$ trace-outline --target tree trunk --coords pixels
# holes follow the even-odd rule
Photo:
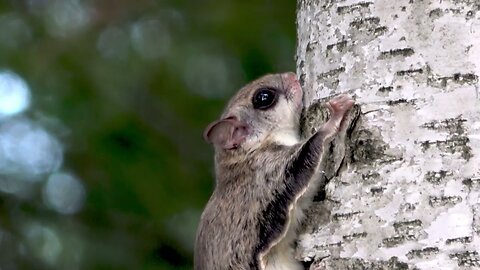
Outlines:
[[[329,152],[333,158],[325,169],[328,181],[324,197],[313,205],[304,233],[299,238],[297,256],[303,261],[316,260],[311,269],[468,269],[480,266],[480,107],[478,88],[478,75],[480,71],[480,2],[472,0],[403,0],[397,1],[299,0],[297,20],[298,34],[297,63],[298,71],[305,93],[305,104],[311,108],[317,107],[318,101],[340,93],[350,93],[362,110],[354,116],[346,137],[345,150]],[[321,119],[320,110],[308,110],[304,116],[304,129],[306,134],[318,124],[315,119]]]

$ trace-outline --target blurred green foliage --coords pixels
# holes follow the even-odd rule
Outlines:
[[[0,69],[10,70],[21,76],[30,86],[32,97],[31,107],[24,114],[51,131],[61,142],[65,151],[63,169],[74,173],[86,187],[86,201],[82,210],[75,215],[60,215],[44,207],[39,191],[27,199],[0,193],[0,230],[7,232],[8,237],[0,238],[0,269],[191,269],[194,235],[199,217],[213,187],[213,151],[201,138],[203,128],[219,116],[226,101],[243,84],[265,73],[294,70],[295,30],[295,1],[284,0],[200,1],[120,0],[83,1],[79,0],[0,0]]]

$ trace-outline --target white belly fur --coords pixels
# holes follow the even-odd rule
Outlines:
[[[304,218],[304,209],[308,208],[311,204],[312,200],[318,189],[320,176],[317,172],[313,179],[303,193],[297,200],[295,206],[291,209],[290,216],[291,217],[286,234],[284,236],[268,253],[265,257],[265,270],[304,270],[303,265],[295,259],[293,244],[297,237],[297,231]]]
[[[294,207],[291,212],[292,218],[290,222],[288,230],[283,239],[270,250],[266,257],[266,261],[265,270],[303,270],[303,267],[299,261],[295,260],[293,244],[296,239],[297,235],[297,229],[303,219],[304,215],[302,209],[298,207]]]

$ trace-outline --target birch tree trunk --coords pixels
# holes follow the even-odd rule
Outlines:
[[[478,89],[478,75],[480,71],[480,2],[472,0],[364,0],[298,0],[297,21],[298,33],[297,70],[305,91],[305,104],[311,108],[318,107],[318,100],[342,93],[348,93],[355,98],[361,109],[346,135],[346,149],[342,155],[336,149],[334,163],[329,163],[325,178],[331,178],[326,187],[325,198],[315,203],[305,229],[298,242],[297,255],[302,261],[316,260],[311,269],[480,269],[480,105]],[[308,134],[317,125],[318,111],[310,110],[305,113],[304,129]]]

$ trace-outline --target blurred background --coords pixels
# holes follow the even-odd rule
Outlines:
[[[221,0],[176,1],[144,0],[0,0],[0,269],[192,269],[192,256],[195,231],[202,210],[213,188],[213,152],[211,147],[203,142],[201,135],[205,126],[218,117],[229,97],[242,85],[266,73],[294,71],[295,29],[295,0]]]

